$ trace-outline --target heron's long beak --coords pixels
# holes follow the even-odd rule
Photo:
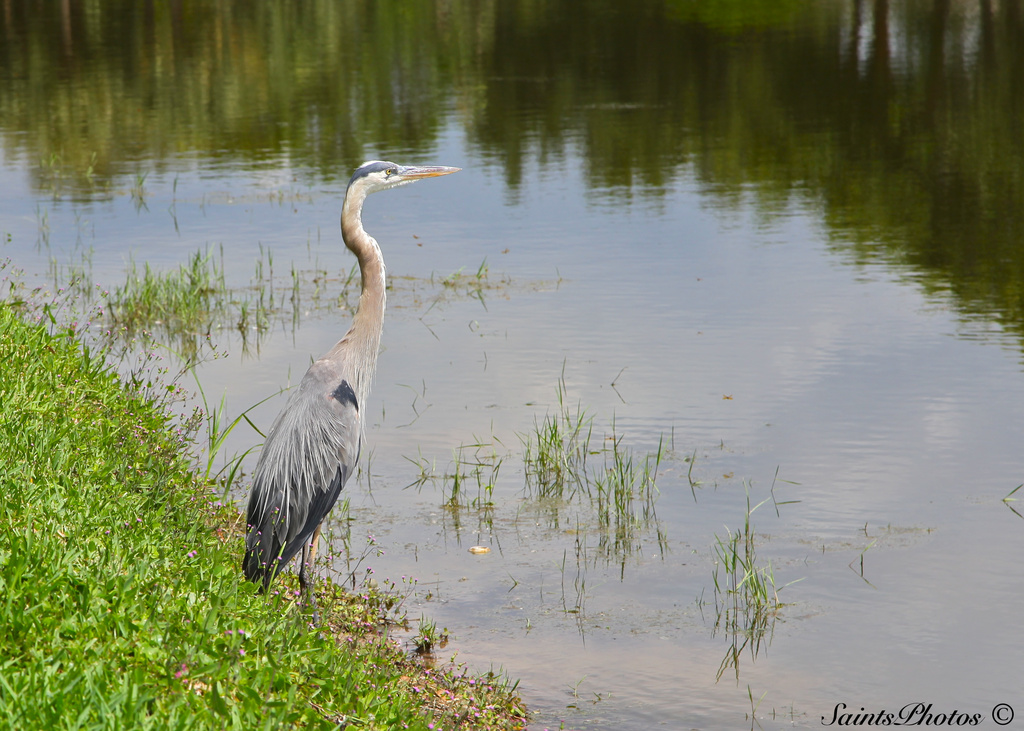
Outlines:
[[[405,180],[414,180],[445,175],[457,172],[462,169],[457,167],[435,166],[402,166],[399,171],[401,178]]]

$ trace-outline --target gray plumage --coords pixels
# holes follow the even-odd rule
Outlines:
[[[453,173],[460,168],[404,166],[382,161],[369,161],[358,168],[349,182],[342,209],[341,225],[344,242],[357,257],[361,274],[361,293],[358,308],[349,331],[328,353],[312,364],[272,426],[257,461],[247,507],[246,551],[243,568],[247,578],[267,588],[275,575],[301,551],[300,583],[307,598],[311,597],[307,572],[314,560],[322,522],[333,507],[357,464],[363,437],[363,410],[366,404],[378,354],[386,300],[384,262],[377,242],[362,228],[361,209],[368,194],[423,179]]]

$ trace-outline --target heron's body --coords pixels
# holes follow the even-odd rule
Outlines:
[[[362,286],[358,309],[346,335],[325,355],[311,365],[271,428],[257,462],[247,508],[248,527],[244,568],[246,577],[266,589],[275,575],[299,553],[303,554],[299,574],[303,589],[309,590],[306,572],[314,558],[321,524],[338,499],[345,484],[357,465],[363,434],[363,415],[376,363],[386,302],[384,261],[378,243],[362,229],[361,210],[367,194],[420,179],[456,172],[457,168],[427,167],[404,167],[390,163],[375,161],[362,164],[350,180],[342,210],[341,223],[344,243],[358,257]]]

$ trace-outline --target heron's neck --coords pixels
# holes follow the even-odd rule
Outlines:
[[[344,352],[347,368],[355,381],[353,386],[357,396],[359,408],[362,409],[369,393],[380,345],[386,299],[385,264],[378,244],[362,227],[360,214],[362,200],[345,199],[342,216],[342,234],[346,245],[357,257],[361,274],[361,293],[357,310],[347,334],[332,350],[332,354]]]

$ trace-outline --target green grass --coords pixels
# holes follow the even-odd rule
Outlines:
[[[468,275],[461,269],[447,276],[442,277],[433,273],[429,280],[431,285],[440,285],[440,290],[424,314],[429,313],[434,307],[447,301],[449,297],[463,298],[470,297],[477,299],[486,308],[485,292],[508,284],[508,279],[496,284],[491,282],[489,278],[489,268],[485,258],[474,274]]]
[[[557,385],[557,413],[545,415],[541,421],[537,421],[531,433],[521,435],[527,494],[539,499],[555,498],[568,501],[579,491],[587,487],[587,457],[596,451],[591,448],[593,432],[593,420],[578,403],[574,410],[566,401],[566,390],[564,378],[560,378]]]
[[[621,562],[638,550],[642,533],[653,528],[662,553],[666,548],[666,539],[654,508],[659,494],[656,483],[659,468],[666,454],[664,439],[660,440],[656,452],[640,456],[629,449],[616,431],[613,418],[610,432],[596,438],[593,418],[579,403],[574,407],[568,403],[564,378],[559,378],[556,391],[557,409],[536,422],[531,432],[519,435],[522,443],[526,496],[544,504],[585,505],[596,522],[597,544],[594,557]]]
[[[190,435],[176,430],[168,415],[148,401],[129,394],[102,360],[86,353],[76,340],[24,322],[11,307],[0,303],[0,607],[0,728],[139,729],[416,728],[522,728],[524,714],[506,681],[492,674],[476,680],[459,668],[428,670],[413,662],[379,629],[394,599],[368,591],[352,596],[325,582],[318,588],[323,625],[311,632],[307,614],[295,606],[292,577],[283,577],[269,596],[258,596],[240,574],[241,538],[236,510],[223,506],[196,475],[184,451]]]
[[[565,549],[560,564],[556,564],[562,576],[562,611],[576,616],[580,632],[584,632],[588,565],[617,563],[623,577],[630,557],[641,554],[646,539],[653,538],[662,557],[668,550],[668,540],[656,513],[658,471],[668,452],[663,439],[654,453],[639,455],[628,448],[612,420],[611,433],[596,438],[593,419],[581,405],[569,405],[564,377],[557,383],[557,410],[535,421],[532,431],[518,435],[522,448],[525,501],[518,502],[517,511],[538,511],[545,516],[550,530],[575,536],[573,550]],[[406,457],[418,473],[409,486],[420,489],[428,483],[439,490],[445,514],[457,534],[463,529],[463,518],[476,516],[475,534],[491,535],[496,517],[506,503],[495,496],[503,463],[509,452],[494,434],[488,439],[475,439],[452,450],[452,458],[443,469],[421,453],[416,458]]]
[[[660,545],[664,546],[665,541],[656,515],[655,504],[659,493],[656,484],[658,469],[664,456],[663,441],[659,441],[657,452],[640,458],[622,444],[623,437],[615,433],[613,423],[612,434],[605,440],[612,445],[603,451],[604,468],[592,478],[594,499],[596,506],[601,539],[598,546],[605,557],[619,557],[631,554],[641,531],[648,526],[656,526]]]
[[[1019,499],[1013,496],[1024,487],[1024,483],[1013,489],[1003,499],[1004,504],[1013,512],[1020,517],[1024,518],[1024,516],[1019,511],[1015,509],[1011,503],[1015,502]]]
[[[340,308],[355,312],[360,292],[358,263],[340,276],[333,276],[317,262],[305,270],[291,263],[287,281],[275,275],[273,250],[260,244],[259,256],[254,260],[254,273],[247,287],[230,287],[225,279],[222,247],[218,254],[209,249],[199,249],[175,269],[157,271],[147,263],[140,268],[132,261],[126,271],[124,283],[101,296],[110,343],[150,337],[186,360],[196,359],[220,330],[238,331],[243,351],[258,350],[271,327],[279,323],[297,329],[301,319],[311,312]],[[423,296],[433,291],[433,298],[421,316],[452,300],[473,297],[485,304],[484,292],[509,288],[510,280],[491,281],[485,261],[474,275],[463,275],[460,271],[443,278],[389,277],[388,287],[392,292],[396,284],[412,291],[411,301],[421,305]],[[51,268],[55,288],[67,286],[90,301],[96,295],[91,284],[91,252],[87,252],[80,262],[59,270],[55,261]],[[48,246],[49,230],[48,211],[37,210],[40,246]],[[140,195],[136,199],[144,204],[144,176],[136,180]]]
[[[419,474],[409,486],[420,489],[428,482],[440,487],[443,498],[443,506],[452,511],[478,510],[485,511],[495,508],[493,494],[504,458],[498,454],[497,447],[504,447],[495,436],[490,441],[475,440],[472,444],[463,444],[452,450],[452,459],[443,472],[438,472],[436,465],[421,455],[416,459],[405,457],[419,470]]]
[[[771,500],[778,514],[778,505],[790,504],[774,502],[774,481],[772,496],[752,507],[748,488],[746,499],[746,512],[743,527],[734,531],[726,527],[726,537],[715,535],[713,577],[716,615],[715,630],[723,632],[729,642],[729,646],[717,673],[719,680],[728,669],[733,669],[738,681],[740,660],[743,650],[749,650],[752,659],[771,642],[776,620],[783,605],[779,600],[778,594],[785,586],[777,587],[772,563],[758,558],[756,535],[752,522],[753,512]]]
[[[198,351],[202,338],[209,335],[215,323],[222,319],[226,307],[223,269],[209,252],[196,251],[187,262],[171,272],[157,272],[146,263],[141,273],[132,261],[127,273],[125,283],[111,291],[107,299],[108,313],[112,331],[133,337],[141,331],[150,330],[163,334],[165,342],[171,342],[183,355],[190,356]]]
[[[416,635],[411,639],[416,652],[422,655],[430,655],[438,649],[442,649],[448,644],[449,636],[448,628],[438,629],[436,623],[429,618],[421,616]]]
[[[617,563],[623,576],[630,557],[642,553],[645,540],[652,536],[662,556],[668,551],[668,540],[655,509],[659,493],[656,483],[660,466],[667,453],[663,439],[654,453],[639,456],[627,447],[612,421],[610,434],[595,438],[594,420],[581,405],[569,405],[564,378],[559,378],[556,392],[557,410],[535,421],[532,431],[518,435],[522,448],[525,501],[519,503],[518,510],[537,510],[545,515],[550,530],[568,531],[575,536],[573,552],[564,551],[561,563],[563,610],[578,615],[582,632],[588,563]],[[445,513],[456,533],[462,531],[464,517],[476,517],[475,533],[489,536],[501,503],[495,496],[507,451],[499,439],[493,435],[488,439],[475,439],[452,450],[452,458],[443,469],[420,452],[417,458],[405,457],[419,472],[409,486],[420,489],[428,483],[439,489]],[[575,601],[567,600],[566,582],[575,564]]]
[[[128,267],[124,283],[105,295],[106,321],[113,340],[125,341],[147,334],[185,359],[195,359],[208,343],[208,338],[220,330],[235,330],[240,334],[242,348],[247,352],[252,344],[258,349],[271,324],[272,318],[282,317],[287,309],[284,302],[286,294],[275,286],[272,250],[261,247],[249,288],[231,289],[225,281],[222,247],[217,257],[211,249],[198,250],[189,256],[187,262],[167,271],[155,271],[147,262],[141,270],[133,261]],[[74,282],[87,282],[85,265],[71,268],[64,278]],[[297,323],[299,302],[297,279],[290,292],[293,324]],[[293,267],[293,279],[298,276]]]

